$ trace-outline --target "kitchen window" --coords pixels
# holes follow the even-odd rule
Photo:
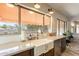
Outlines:
[[[48,29],[50,25],[50,20],[51,20],[50,16],[49,16],[35,12],[36,11],[32,11],[24,8],[21,8],[21,33],[25,32],[23,33],[27,34],[24,36],[29,37],[30,35],[34,37],[40,36],[45,37],[41,34],[48,33]]]
[[[7,35],[14,34],[18,34],[18,7],[14,6],[16,7],[10,7],[5,4],[0,4],[0,35]]]
[[[63,34],[66,30],[66,26],[67,28],[66,23],[66,22],[59,19],[57,21],[57,35],[63,35]]]
[[[76,33],[79,33],[79,24],[77,24],[76,27]]]
[[[31,35],[37,35],[37,33],[42,31],[43,23],[43,15],[40,14],[33,11],[22,8],[21,9],[21,31],[26,31],[24,32],[28,35],[26,36]]]
[[[25,35],[25,38],[24,39],[30,35],[35,36],[33,37],[38,36],[39,33],[43,38],[43,35],[41,34],[46,33],[48,32],[48,28],[50,23],[50,17],[41,13],[31,10],[21,6],[16,6],[12,7],[8,6],[7,5],[2,3],[3,4],[0,4],[0,38],[4,40],[1,40],[0,43],[4,43],[2,42],[6,43],[7,42],[21,40],[21,34],[23,38]],[[1,35],[4,35],[3,38]],[[7,36],[7,40],[6,38]]]
[[[62,21],[60,21],[60,35],[63,35],[65,29],[64,26],[64,22]]]
[[[50,29],[51,23],[51,17],[50,16],[46,16],[45,14],[44,19],[44,31],[48,32],[47,33],[51,31]]]

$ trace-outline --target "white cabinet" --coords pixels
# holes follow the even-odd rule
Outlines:
[[[53,42],[49,42],[49,43],[45,45],[45,53],[52,49],[54,46]]]
[[[53,48],[53,42],[50,42],[36,47],[34,49],[34,55],[37,56],[38,56],[49,51],[49,50]]]
[[[38,46],[34,48],[34,55],[37,56],[38,56],[45,52],[45,45],[40,45],[42,46]]]

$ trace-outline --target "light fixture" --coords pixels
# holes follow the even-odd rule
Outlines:
[[[34,5],[35,8],[39,9],[40,7],[40,5],[36,3]]]
[[[13,4],[9,3],[5,4],[9,7],[13,8],[14,7],[15,7]]]
[[[49,14],[53,14],[54,13],[52,8],[47,10],[49,11]]]

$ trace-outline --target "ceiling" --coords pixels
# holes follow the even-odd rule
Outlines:
[[[48,3],[48,5],[49,5],[57,11],[66,16],[70,19],[74,18],[79,17],[79,3]]]

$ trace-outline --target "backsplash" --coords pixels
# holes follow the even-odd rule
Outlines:
[[[1,35],[0,38],[0,44],[2,44],[15,41],[20,41],[21,40],[21,36],[19,35]]]

